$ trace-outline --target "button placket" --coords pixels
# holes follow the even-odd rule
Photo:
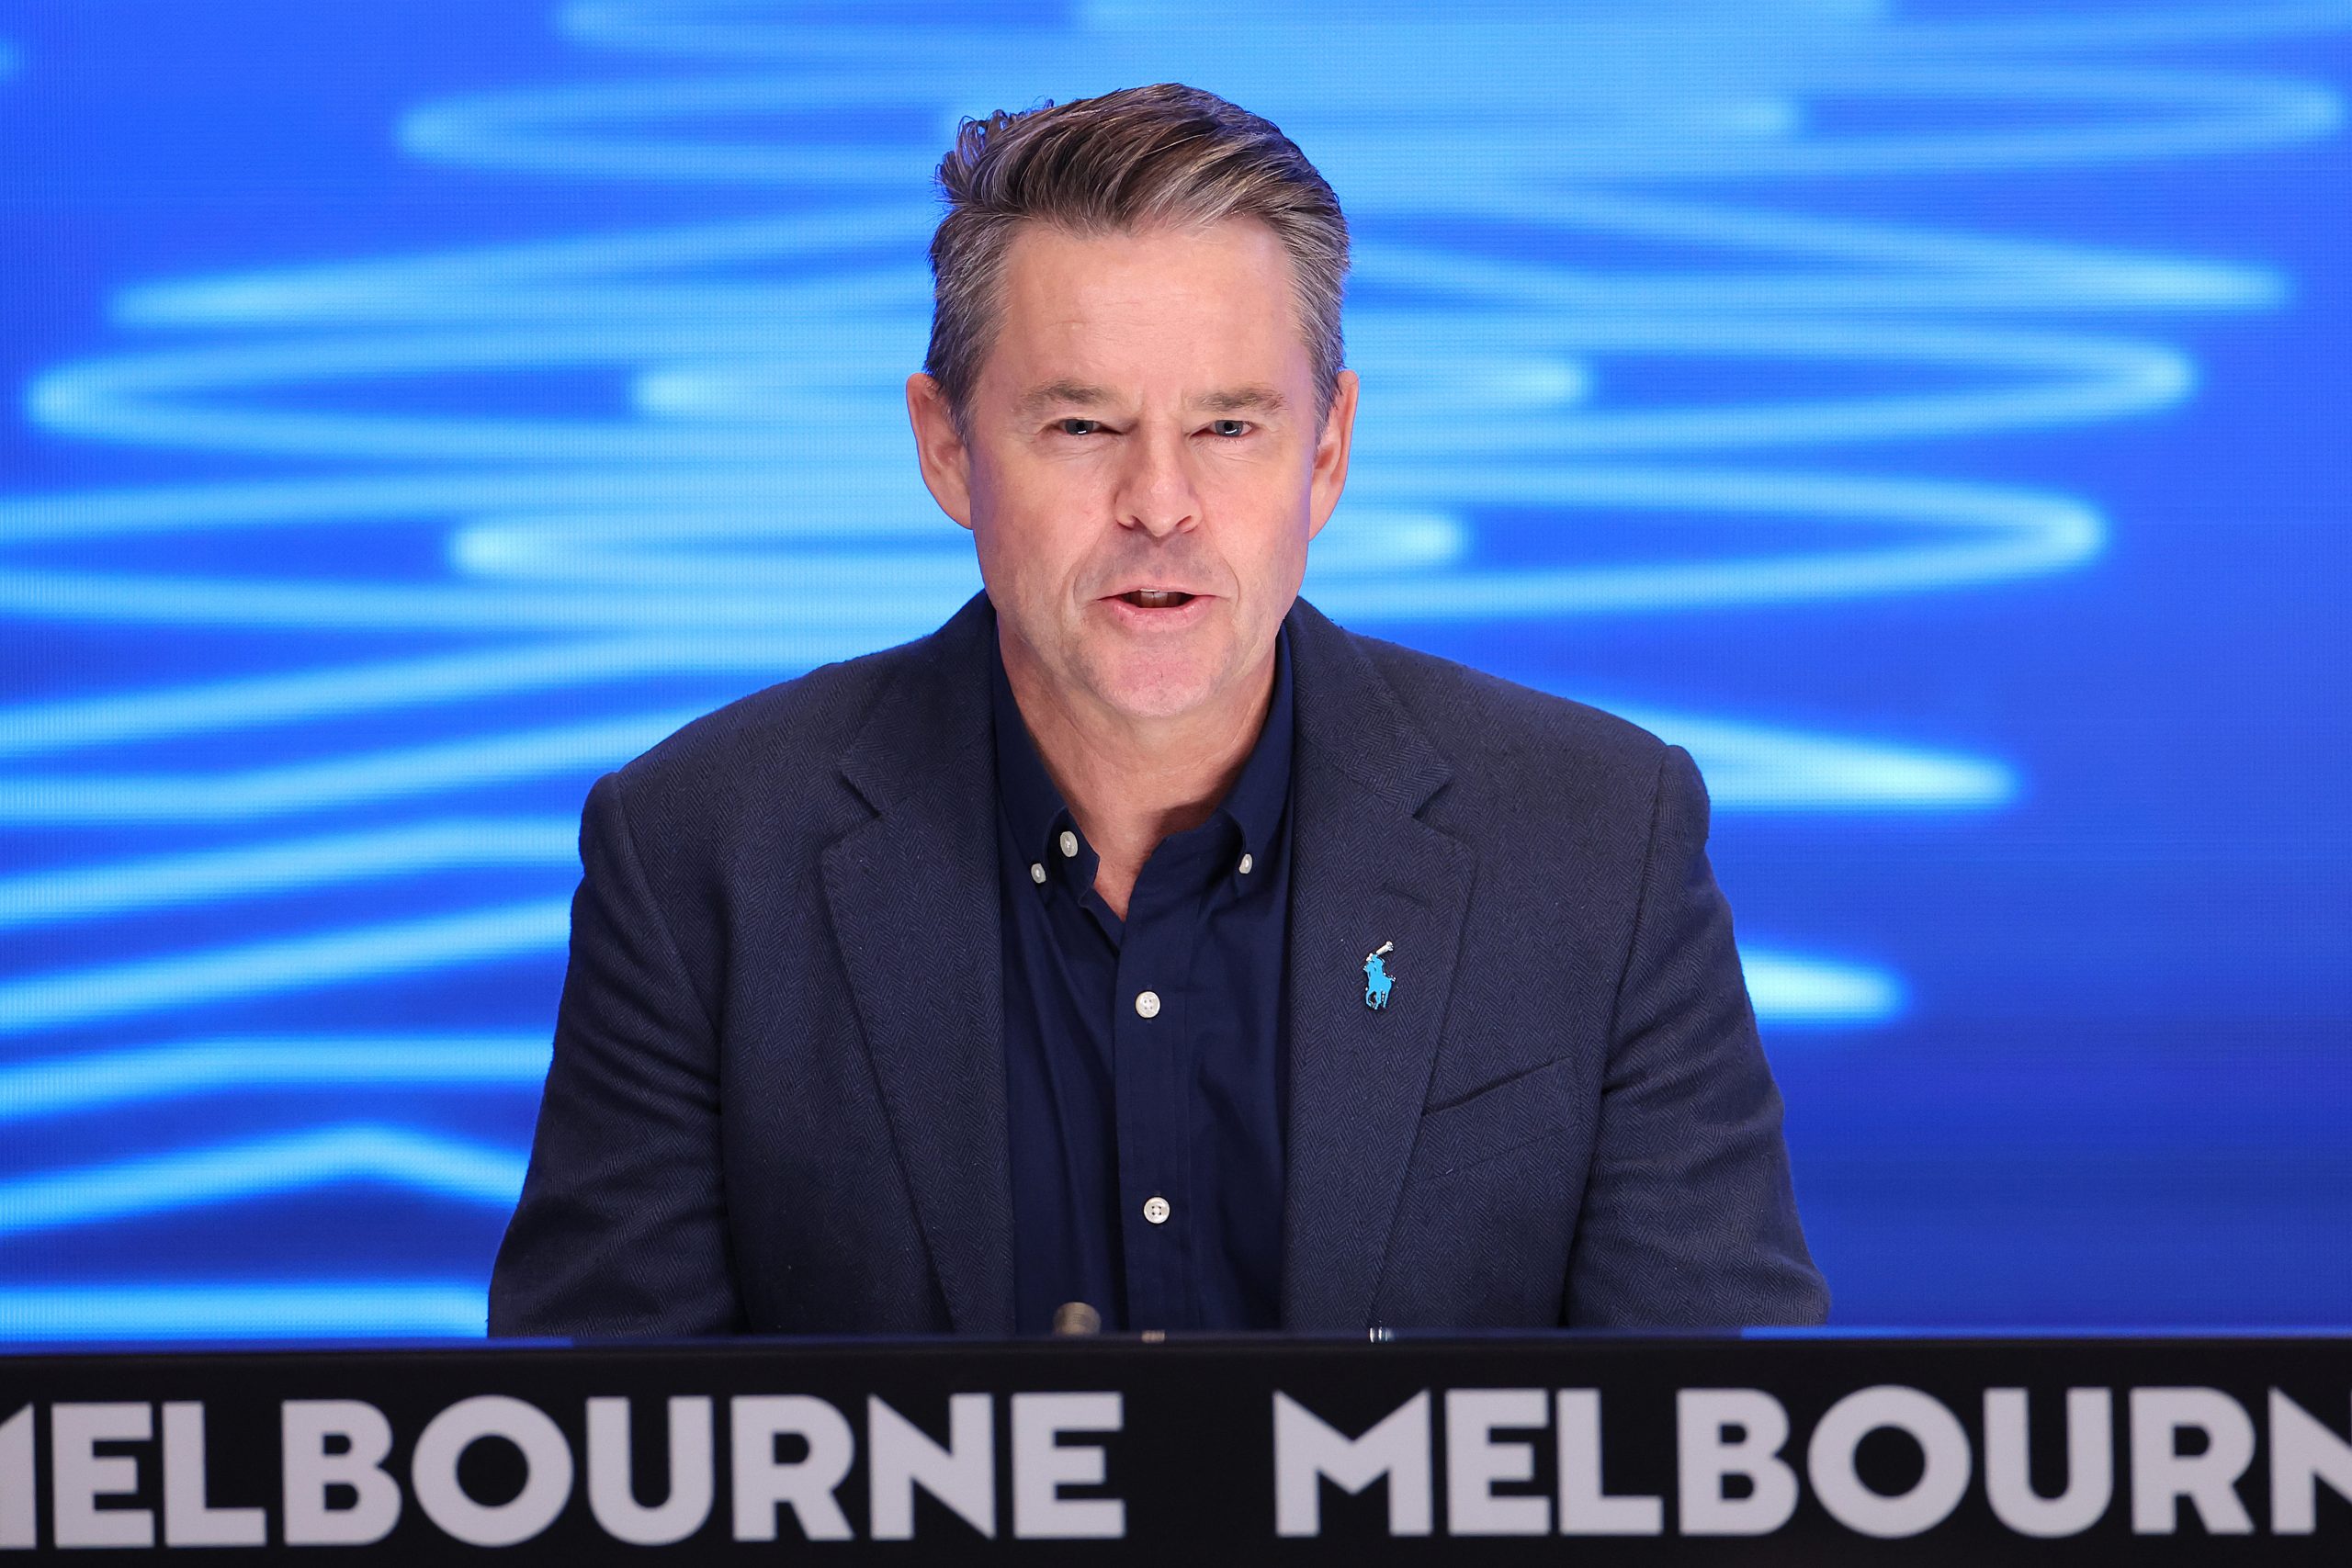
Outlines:
[[[1120,947],[1119,997],[1113,1025],[1118,1054],[1114,1077],[1119,1145],[1120,1207],[1126,1216],[1123,1248],[1127,1267],[1129,1324],[1179,1328],[1190,1325],[1195,1310],[1186,1226],[1170,1224],[1187,1188],[1196,1043],[1189,1035],[1186,988],[1200,937],[1191,876],[1171,880],[1171,865],[1152,865],[1135,887]]]

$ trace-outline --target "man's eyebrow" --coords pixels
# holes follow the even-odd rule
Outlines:
[[[1244,412],[1276,412],[1286,407],[1286,400],[1282,392],[1272,387],[1253,384],[1204,394],[1193,400],[1197,406],[1213,412],[1227,413]]]
[[[1100,407],[1113,401],[1111,395],[1105,389],[1063,378],[1034,388],[1020,399],[1017,407],[1022,417],[1028,418],[1055,407]]]
[[[1063,379],[1037,386],[1023,395],[1016,405],[1021,417],[1029,419],[1054,408],[1100,408],[1116,401],[1112,393],[1102,387]],[[1287,400],[1278,389],[1261,384],[1247,384],[1197,395],[1189,400],[1192,405],[1213,413],[1227,414],[1244,412],[1276,412],[1286,407]]]

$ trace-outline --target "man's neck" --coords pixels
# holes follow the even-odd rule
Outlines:
[[[1000,648],[1009,684],[1041,761],[1098,860],[1094,890],[1123,920],[1139,872],[1162,839],[1205,822],[1230,790],[1256,744],[1270,705],[1275,668],[1271,649],[1260,671],[1239,682],[1230,698],[1168,720],[1137,721],[1054,688],[1026,649],[1000,630]]]

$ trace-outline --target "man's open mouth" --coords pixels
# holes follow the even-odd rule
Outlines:
[[[1177,607],[1190,602],[1195,595],[1179,591],[1145,589],[1132,591],[1114,596],[1131,604],[1147,609],[1161,609]]]

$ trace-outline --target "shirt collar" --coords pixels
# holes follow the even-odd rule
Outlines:
[[[993,635],[989,639],[1000,805],[1018,843],[1040,863],[1052,866],[1064,858],[1057,844],[1062,831],[1074,831],[1074,823],[1029,734],[1002,665],[1000,643]],[[1243,850],[1261,860],[1268,853],[1281,824],[1289,797],[1295,724],[1290,630],[1286,621],[1276,635],[1273,686],[1263,728],[1219,810],[1238,827]],[[1094,852],[1080,838],[1081,852],[1091,870]]]
[[[999,641],[993,634],[989,639],[998,789],[1001,810],[1024,854],[1049,867],[1061,861],[1056,841],[1062,831],[1073,829],[1069,815],[1029,735],[1003,667]]]
[[[1261,859],[1270,852],[1289,798],[1294,739],[1294,704],[1288,625],[1279,629],[1275,643],[1275,667],[1272,696],[1262,729],[1242,770],[1220,807],[1240,829],[1244,850]]]

